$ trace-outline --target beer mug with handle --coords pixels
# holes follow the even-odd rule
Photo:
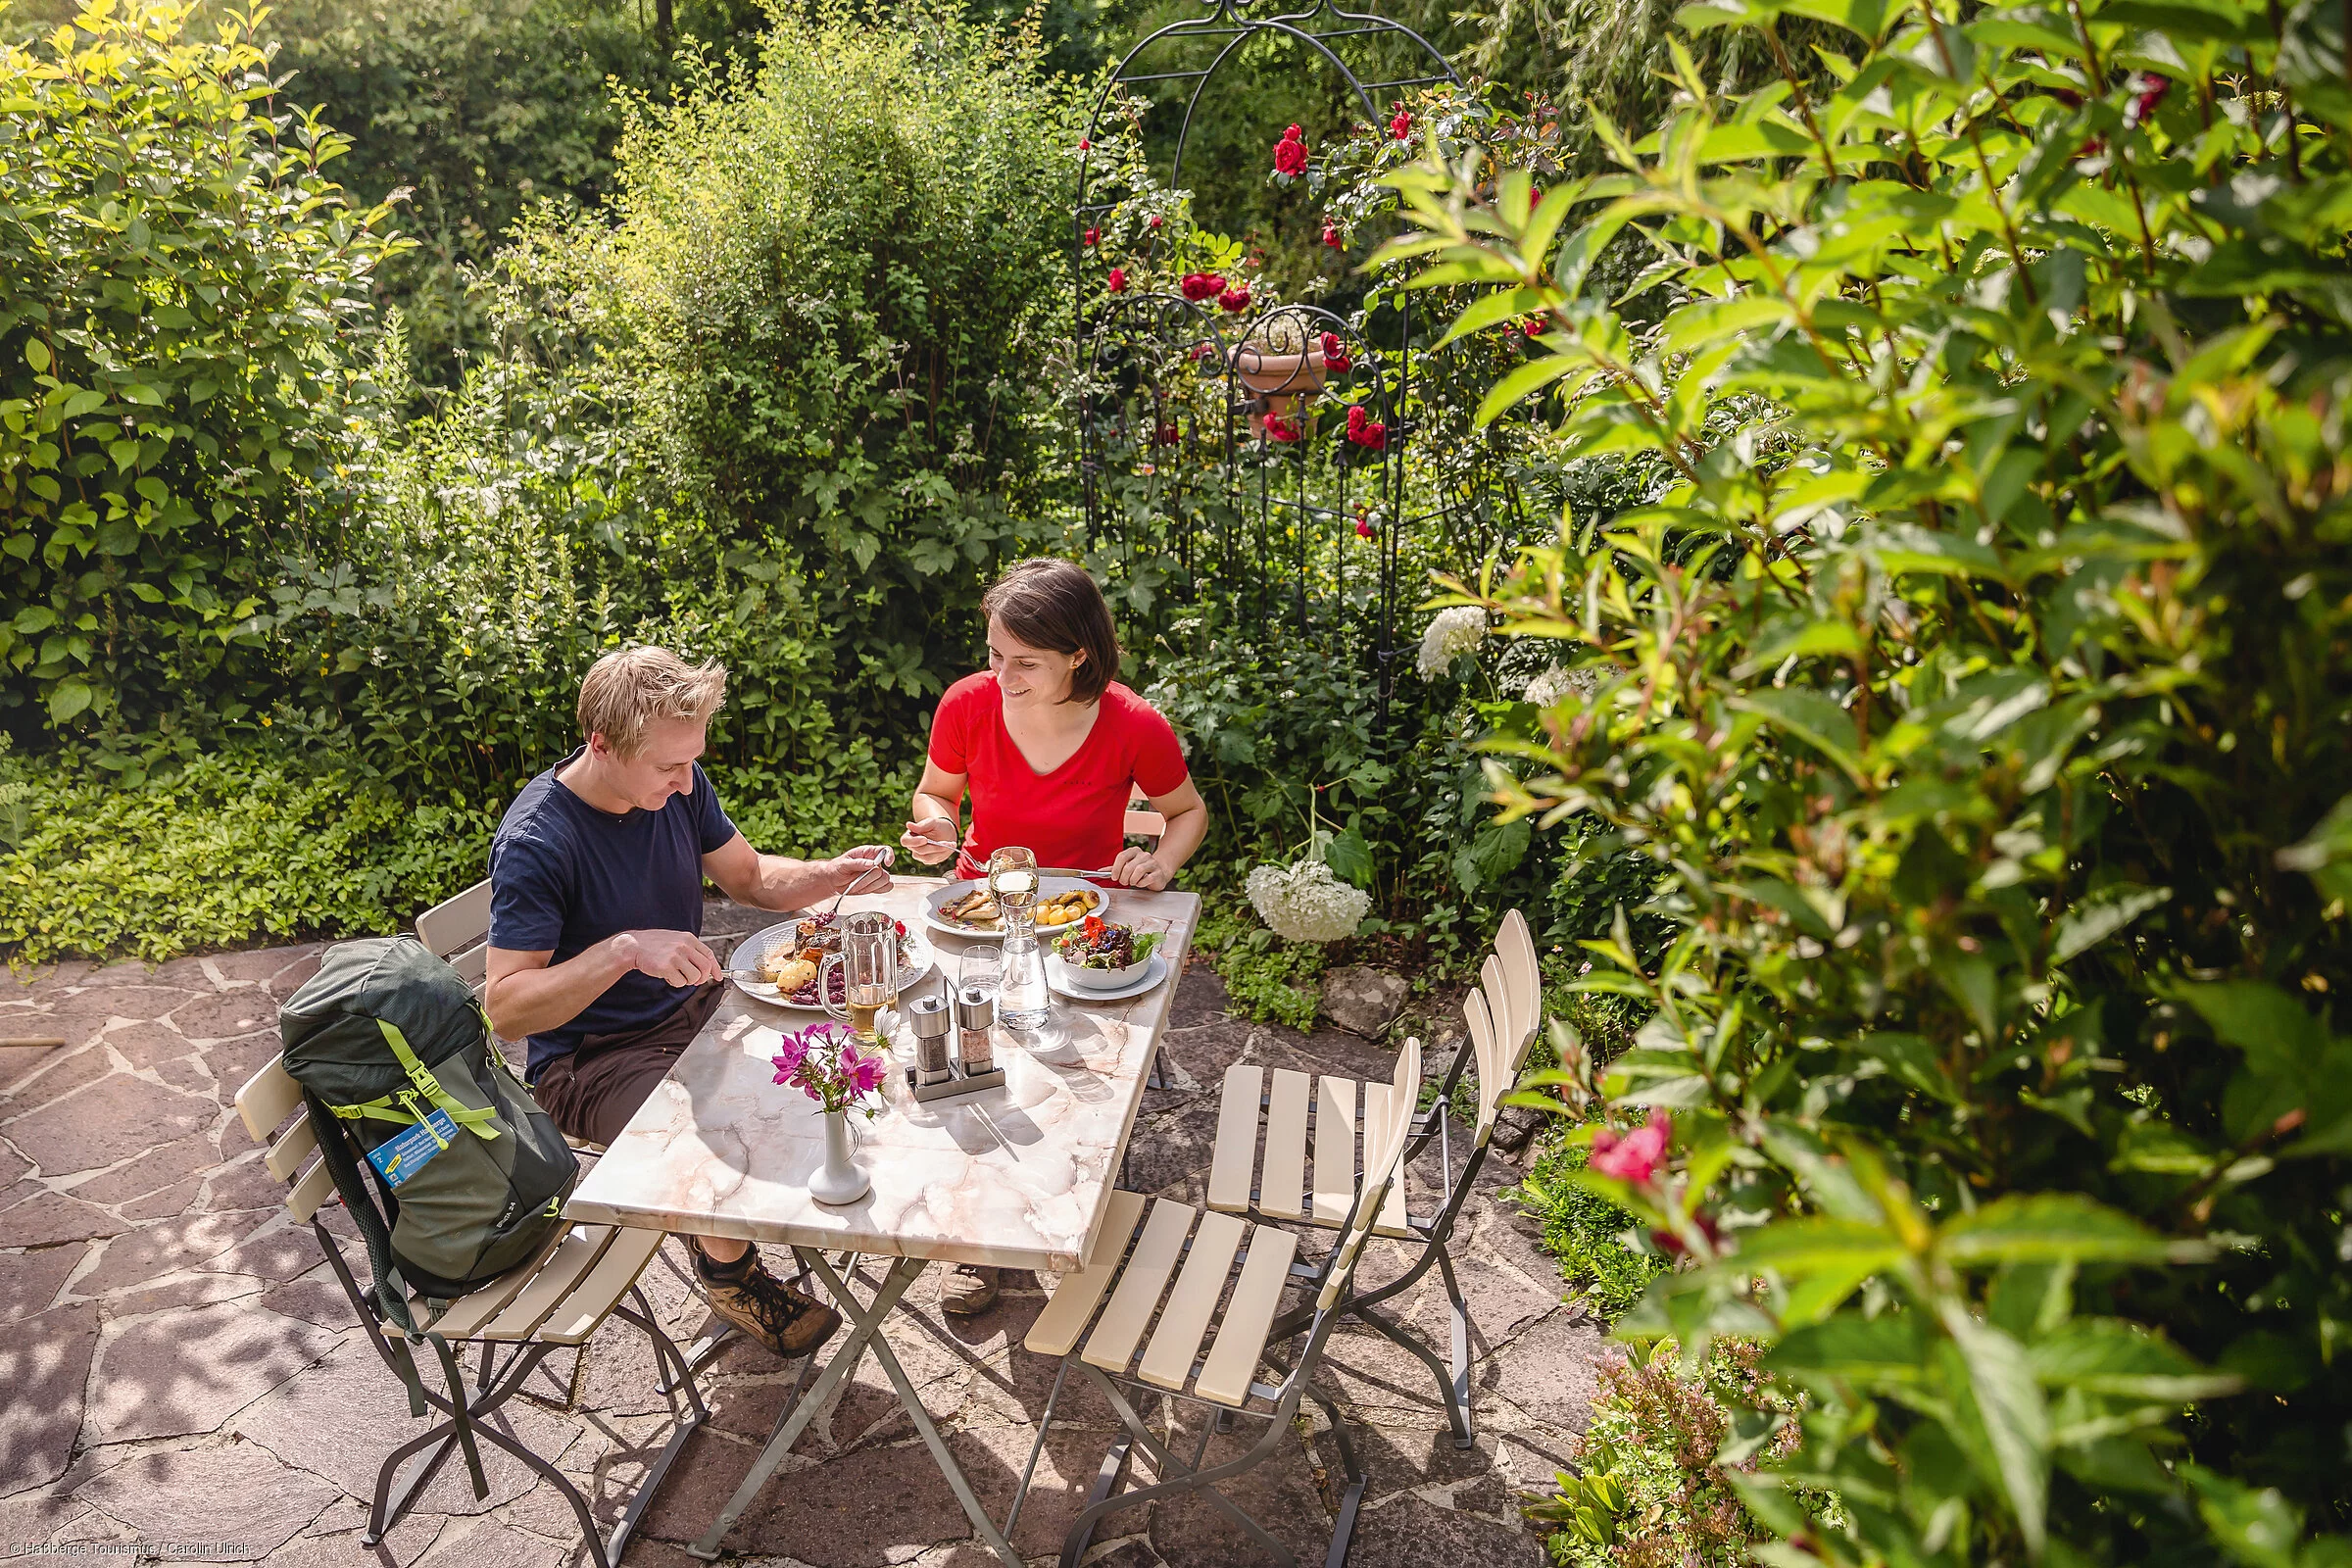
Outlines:
[[[826,954],[820,962],[818,996],[830,1016],[848,1025],[860,1042],[881,1045],[879,1014],[897,1001],[899,976],[897,930],[891,915],[878,911],[862,911],[847,916],[839,951]],[[842,972],[842,1001],[837,1004],[830,971],[837,965]]]

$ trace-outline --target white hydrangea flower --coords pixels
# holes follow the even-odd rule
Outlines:
[[[1328,943],[1351,936],[1369,910],[1370,895],[1341,880],[1319,859],[1285,866],[1261,865],[1251,871],[1246,881],[1247,896],[1265,924],[1287,941]]]
[[[1460,606],[1441,611],[1433,618],[1425,632],[1417,658],[1417,667],[1423,679],[1435,679],[1446,673],[1454,658],[1475,648],[1487,632],[1487,612],[1477,606]]]
[[[1568,670],[1555,662],[1529,680],[1524,691],[1524,700],[1537,706],[1547,708],[1563,702],[1572,695],[1589,701],[1598,684],[1592,672],[1584,670]]]

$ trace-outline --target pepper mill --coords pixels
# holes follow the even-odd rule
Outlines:
[[[926,996],[912,1002],[906,1009],[915,1044],[916,1082],[926,1085],[946,1082],[952,1075],[950,1064],[950,1039],[956,1025],[945,998]]]

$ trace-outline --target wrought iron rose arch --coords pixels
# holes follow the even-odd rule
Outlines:
[[[1133,563],[1155,558],[1174,562],[1173,597],[1196,604],[1215,599],[1236,620],[1294,624],[1303,633],[1360,626],[1386,695],[1396,655],[1399,546],[1419,517],[1407,503],[1409,431],[1402,416],[1413,371],[1410,295],[1356,322],[1317,304],[1250,305],[1239,311],[1165,290],[1108,292],[1091,234],[1123,204],[1105,196],[1096,146],[1140,93],[1190,82],[1167,170],[1167,190],[1179,193],[1196,113],[1221,73],[1255,40],[1288,46],[1339,83],[1371,124],[1387,120],[1380,96],[1461,80],[1441,52],[1401,22],[1330,4],[1259,15],[1238,0],[1214,0],[1199,15],[1156,29],[1126,54],[1094,105],[1081,152],[1071,238],[1077,340],[1083,352],[1077,418],[1085,519],[1090,547]],[[1325,393],[1351,422],[1339,442],[1307,440]],[[1420,63],[1393,75],[1359,72],[1349,60],[1381,59],[1385,55]],[[1349,596],[1349,556],[1372,564],[1355,568],[1361,595]]]

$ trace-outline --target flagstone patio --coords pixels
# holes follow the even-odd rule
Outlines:
[[[277,1050],[275,1006],[316,966],[318,947],[292,947],[139,964],[65,964],[0,987],[0,1038],[64,1037],[62,1048],[0,1047],[0,1549],[24,1553],[401,1568],[547,1568],[584,1558],[565,1503],[499,1450],[485,1449],[491,1494],[480,1501],[453,1464],[380,1547],[363,1547],[359,1535],[379,1456],[412,1431],[405,1400],[357,1327],[307,1228],[293,1225],[231,1106],[236,1088]],[[1556,1270],[1511,1205],[1493,1198],[1519,1170],[1497,1159],[1466,1212],[1460,1277],[1475,1316],[1478,1445],[1456,1451],[1421,1366],[1378,1337],[1350,1332],[1334,1339],[1334,1380],[1364,1435],[1371,1477],[1351,1561],[1359,1566],[1542,1563],[1542,1540],[1519,1522],[1515,1495],[1562,1467],[1592,1389],[1602,1334],[1560,1298]],[[842,1568],[909,1563],[983,1568],[986,1556],[870,1358],[729,1541],[745,1559]],[[1015,1275],[998,1308],[976,1320],[946,1318],[928,1297],[890,1329],[893,1348],[990,1506],[1002,1518],[1054,1371],[1018,1345],[1043,1294]],[[1303,1036],[1229,1016],[1213,973],[1185,975],[1163,1055],[1170,1087],[1148,1093],[1129,1179],[1148,1191],[1201,1197],[1222,1072],[1235,1059],[1385,1077],[1387,1050],[1337,1030]],[[616,1324],[549,1362],[531,1397],[510,1406],[514,1432],[569,1473],[607,1518],[616,1517],[667,1424],[642,1339]],[[788,1391],[793,1370],[739,1343],[709,1369],[713,1424],[695,1439],[627,1553],[630,1564],[695,1568],[682,1550],[744,1473]],[[1264,1561],[1219,1514],[1196,1500],[1119,1515],[1089,1560],[1135,1568]],[[1337,1455],[1316,1415],[1288,1453],[1233,1492],[1305,1555],[1328,1538]],[[1109,1437],[1106,1412],[1050,1442],[1015,1545],[1048,1562]],[[704,1324],[669,1248],[647,1276],[650,1296],[681,1337]],[[1443,1299],[1433,1275],[1403,1315],[1444,1335]],[[714,904],[711,929],[742,932],[761,917]]]

